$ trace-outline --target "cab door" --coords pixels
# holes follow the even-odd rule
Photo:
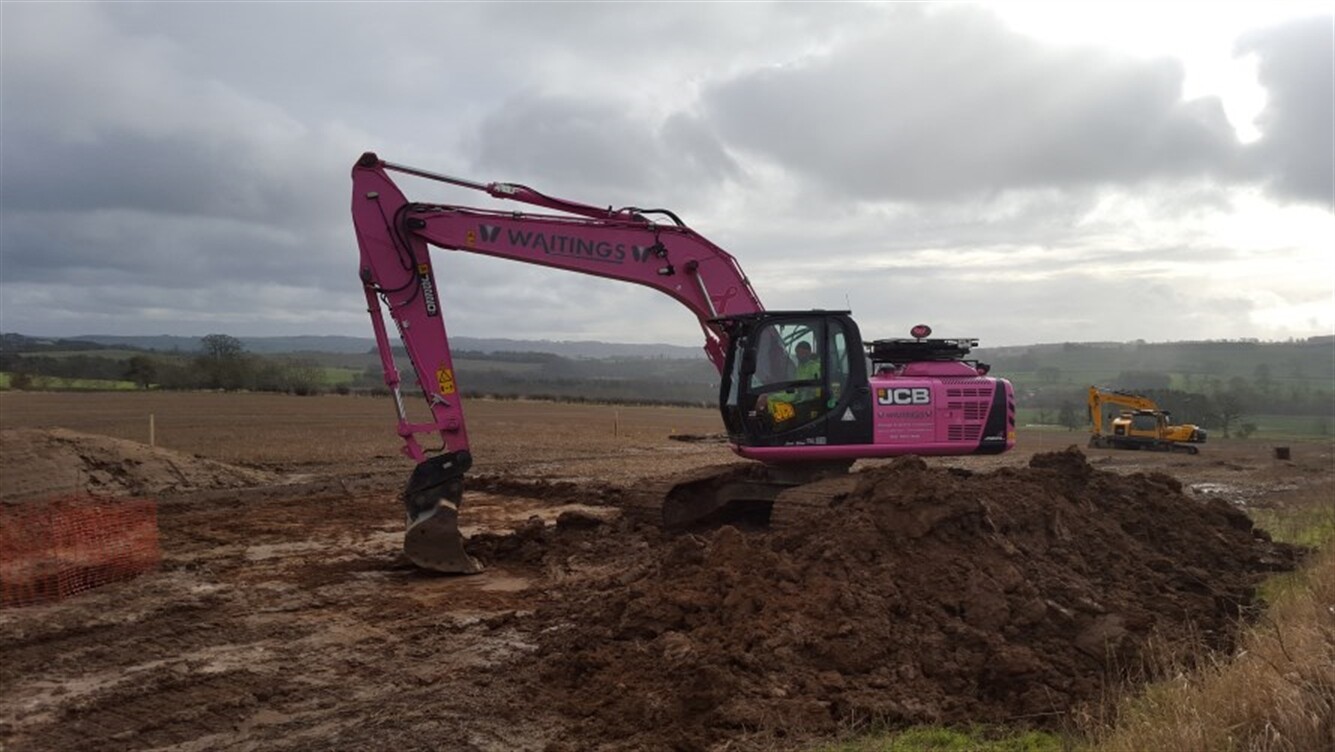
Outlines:
[[[802,312],[782,314],[762,314],[751,318],[747,326],[737,332],[726,370],[723,398],[724,418],[733,441],[748,446],[809,445],[869,443],[871,439],[872,407],[861,340],[854,323],[846,315],[823,312]],[[805,349],[813,353],[809,360],[802,360],[798,353]]]

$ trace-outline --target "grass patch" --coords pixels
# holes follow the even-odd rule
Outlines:
[[[1335,546],[1335,502],[1327,506],[1313,507],[1291,512],[1286,512],[1268,509],[1257,509],[1249,510],[1249,514],[1257,526],[1264,529],[1276,540],[1315,549]],[[1335,488],[1327,488],[1335,494]]]
[[[466,373],[492,372],[514,375],[529,375],[540,374],[546,369],[551,368],[548,364],[533,362],[462,358],[457,358],[453,360],[456,371]]]
[[[1262,620],[1243,633],[1238,652],[1191,671],[1180,671],[1175,679],[1155,684],[1121,703],[1116,725],[1095,731],[1091,752],[1141,752],[1145,750],[1224,750],[1253,751],[1330,749],[1335,733],[1335,605],[1335,547],[1326,546],[1301,572],[1272,581],[1265,593],[1272,599]]]
[[[1175,679],[1154,684],[1120,702],[1116,724],[1091,731],[1092,752],[1138,752],[1149,749],[1250,751],[1334,749],[1335,738],[1335,503],[1335,482],[1329,480],[1267,497],[1264,508],[1248,508],[1249,515],[1276,540],[1315,549],[1303,569],[1269,578],[1258,591],[1268,608],[1258,622],[1243,631],[1236,654],[1220,656],[1193,671],[1170,666],[1160,668]]]
[[[1273,440],[1282,440],[1288,438],[1328,438],[1335,427],[1335,421],[1330,416],[1308,415],[1278,415],[1261,414],[1257,415],[1244,415],[1239,422],[1248,422],[1257,426],[1256,433],[1251,437]]]
[[[319,369],[321,373],[321,385],[328,387],[332,387],[344,384],[350,384],[356,380],[364,370],[361,370],[343,367],[329,366],[324,366]]]
[[[29,383],[23,389],[37,391],[131,391],[139,388],[135,382],[126,380],[88,379],[81,379],[47,376],[32,376]],[[0,389],[13,389],[11,373],[0,373]]]
[[[1335,547],[1335,480],[1328,480],[1302,488],[1272,494],[1264,500],[1264,506],[1248,507],[1247,512],[1257,526],[1265,530],[1274,540],[1314,549]]]
[[[1083,441],[1089,434],[1086,406],[1082,403],[1076,407],[1075,415],[1078,423],[1076,428],[1070,429],[1059,424],[1060,410],[1056,409],[1044,409],[1021,407],[1017,408],[1016,413],[1017,424],[1024,427],[1039,430],[1069,431],[1075,434],[1080,434]]]
[[[57,358],[80,357],[103,358],[113,360],[122,361],[138,355],[158,355],[158,353],[149,353],[141,350],[121,349],[109,349],[67,350],[37,351],[18,353],[19,357],[32,358]]]

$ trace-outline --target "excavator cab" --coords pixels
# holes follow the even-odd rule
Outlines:
[[[864,342],[848,311],[757,311],[709,320],[725,332],[728,347],[721,372],[720,401],[722,417],[735,453],[762,464],[751,472],[706,476],[675,485],[663,498],[663,523],[668,528],[685,528],[720,520],[771,523],[776,515],[787,518],[820,499],[802,497],[801,486],[839,480],[858,459],[919,455],[996,454],[1014,446],[1014,391],[1007,381],[987,376],[988,366],[965,358],[976,340],[929,339],[930,327],[914,326],[910,338]]]
[[[721,413],[731,441],[740,447],[822,446],[868,444],[872,436],[872,415],[866,358],[860,332],[847,311],[796,311],[762,312],[717,319],[728,333],[730,344],[720,389]]]

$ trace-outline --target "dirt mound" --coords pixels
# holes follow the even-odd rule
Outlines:
[[[542,634],[541,669],[531,688],[533,701],[561,710],[575,720],[570,736],[584,747],[702,749],[747,731],[792,738],[874,720],[889,724],[1007,722],[1057,726],[1071,708],[1098,700],[1127,670],[1137,668],[1152,638],[1227,650],[1261,573],[1293,568],[1295,551],[1271,541],[1224,501],[1191,499],[1173,477],[1157,474],[1125,476],[1096,471],[1074,447],[1034,457],[1029,467],[981,474],[931,468],[913,457],[864,473],[856,489],[805,528],[746,535],[733,528],[653,542],[635,556],[616,550],[619,567],[595,584],[568,588],[537,616],[554,625]],[[530,561],[543,549],[549,568],[576,558],[612,557],[617,530],[525,530],[515,553]]]
[[[0,431],[0,450],[4,471],[0,476],[0,498],[11,500],[57,494],[86,493],[101,495],[152,495],[173,491],[231,488],[278,483],[281,478],[271,473],[234,466],[122,439],[79,433],[63,429],[14,429]]]

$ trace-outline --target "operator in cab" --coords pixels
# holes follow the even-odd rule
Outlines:
[[[796,403],[807,402],[820,399],[821,390],[819,386],[803,386],[797,388],[778,391],[761,395],[757,402],[757,410],[761,412],[769,412],[776,424],[784,423],[794,416]],[[801,340],[794,347],[795,368],[792,379],[802,381],[819,381],[821,377],[820,360],[809,341]]]
[[[821,376],[820,371],[820,360],[816,355],[810,343],[804,340],[797,343],[794,352],[797,364],[795,375],[796,380],[819,380]],[[802,401],[819,398],[819,387],[804,387],[798,389],[796,395],[796,401]]]

